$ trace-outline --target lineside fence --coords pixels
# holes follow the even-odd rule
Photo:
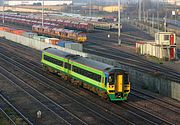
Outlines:
[[[39,50],[43,50],[45,48],[49,47],[53,47],[63,51],[68,52],[73,54],[77,54],[81,56],[85,57],[108,64],[121,67],[129,73],[132,86],[137,86],[147,89],[165,96],[170,97],[176,99],[180,101],[180,83],[179,83],[169,80],[163,76],[158,75],[154,73],[150,73],[150,72],[145,73],[141,70],[134,66],[129,66],[123,62],[117,61],[99,56],[91,54],[80,52],[66,48],[65,48],[58,46],[49,44],[36,40],[22,36],[2,31],[0,31],[0,37],[4,37],[7,39],[26,46]]]

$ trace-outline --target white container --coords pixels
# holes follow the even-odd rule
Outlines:
[[[50,38],[46,38],[45,41],[45,43],[50,43]]]
[[[54,38],[46,38],[45,41],[45,43],[47,43],[51,44],[56,45],[59,40],[60,39]]]

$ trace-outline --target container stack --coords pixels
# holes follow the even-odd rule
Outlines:
[[[155,34],[155,41],[145,41],[137,42],[136,45],[136,49],[137,53],[141,54],[142,55],[148,55],[156,57],[160,59],[165,59],[172,60],[176,59],[176,37],[174,33],[170,32],[159,32]]]
[[[36,40],[47,43],[48,44],[50,44],[60,46],[66,48],[73,49],[71,50],[81,51],[82,53],[83,49],[83,45],[79,43],[75,43],[71,41],[64,41],[63,39],[63,41],[57,38],[51,38],[44,36],[39,36],[37,33],[27,32],[23,30],[18,30],[13,28],[5,27],[0,27],[0,30],[11,33],[18,35],[19,35],[30,38]],[[1,35],[0,33],[0,37],[3,37],[5,36],[1,36]]]

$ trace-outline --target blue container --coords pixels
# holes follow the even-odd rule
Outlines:
[[[63,47],[67,46],[65,45],[69,43],[74,43],[71,41],[60,41],[60,43],[59,41],[57,45]]]

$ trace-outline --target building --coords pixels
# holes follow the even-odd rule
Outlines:
[[[118,10],[118,6],[103,6],[103,11],[108,12],[117,12]],[[120,6],[121,11],[124,9],[122,8],[124,7]]]
[[[176,35],[174,33],[170,32],[159,32],[155,34],[155,41],[141,41],[136,43],[136,49],[137,53],[141,54],[142,55],[146,55],[156,57],[162,60],[175,60],[176,58],[176,52],[177,54],[176,45]]]
[[[180,6],[180,0],[165,0],[166,2],[166,3],[174,5],[177,4],[175,5]]]
[[[6,0],[5,3],[5,4],[10,6],[23,5],[41,5],[42,4],[42,0],[31,0],[33,1],[27,0]],[[72,0],[44,0],[44,5],[67,5],[72,4]]]

